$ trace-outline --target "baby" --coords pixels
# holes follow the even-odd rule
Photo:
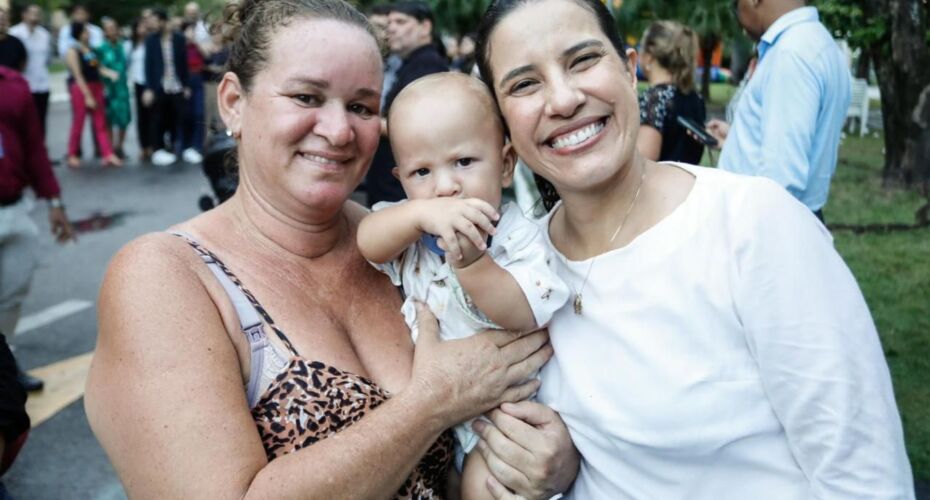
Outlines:
[[[408,199],[397,203],[377,203],[358,228],[358,244],[362,254],[404,291],[406,299],[401,310],[415,340],[417,335],[414,299],[427,303],[438,319],[443,340],[463,338],[492,327],[525,332],[546,326],[554,312],[566,304],[570,291],[557,275],[540,227],[524,216],[514,203],[501,206],[502,188],[511,184],[516,155],[505,139],[503,125],[487,87],[473,77],[457,73],[440,73],[423,78],[406,87],[394,101],[387,120],[390,139],[397,164],[393,171],[405,190]],[[465,456],[462,485],[464,498],[490,497],[485,485],[489,472],[480,453],[470,453],[478,441],[469,421],[454,428],[457,440]]]

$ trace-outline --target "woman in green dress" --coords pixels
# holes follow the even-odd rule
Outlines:
[[[128,126],[131,120],[130,101],[127,73],[128,62],[125,48],[120,36],[118,23],[112,19],[106,19],[103,23],[105,42],[97,48],[98,56],[103,66],[112,71],[112,78],[105,78],[106,115],[110,139],[118,156],[125,158],[123,147]]]

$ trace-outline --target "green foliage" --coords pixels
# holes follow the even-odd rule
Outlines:
[[[435,16],[437,25],[442,32],[455,35],[461,35],[476,30],[482,15],[490,2],[489,0],[429,0]]]
[[[888,34],[889,16],[887,12],[876,15],[866,15],[862,5],[864,0],[814,0],[811,4],[818,8],[822,22],[832,31],[835,37],[846,39],[851,47],[868,48],[882,43]]]
[[[702,37],[711,36],[721,40],[739,34],[739,27],[731,8],[732,0],[705,0],[701,2],[684,2],[673,0],[626,0],[617,14],[618,28],[627,36],[640,37],[648,25],[657,20],[670,19],[679,21],[690,26]]]

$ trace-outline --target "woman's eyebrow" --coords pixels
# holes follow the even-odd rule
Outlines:
[[[302,85],[310,85],[318,88],[322,90],[328,89],[330,86],[329,82],[323,80],[300,76],[296,76],[286,80],[285,83],[289,84]]]
[[[318,79],[307,77],[299,77],[288,78],[284,83],[284,87],[288,88],[299,87],[306,85],[311,86],[321,91],[328,90],[331,86],[329,82],[325,80]],[[359,98],[365,98],[380,95],[380,90],[369,88],[361,88],[355,91],[355,95]]]
[[[508,72],[501,80],[499,84],[500,87],[503,87],[505,83],[525,73],[532,72],[536,67],[532,65],[525,65],[516,68]]]
[[[604,44],[600,40],[590,39],[578,43],[564,50],[561,56],[562,59],[566,59],[579,52],[591,47],[603,47]],[[523,74],[534,70],[536,66],[530,65],[526,65],[515,68],[504,75],[499,84],[500,87],[503,87],[505,83]]]
[[[592,39],[580,42],[574,45],[563,51],[562,56],[563,58],[567,58],[579,52],[591,47],[603,47],[604,44],[599,40]]]

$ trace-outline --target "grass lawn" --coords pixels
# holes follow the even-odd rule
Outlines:
[[[847,231],[833,231],[835,245],[857,279],[874,317],[891,371],[896,395],[904,424],[906,442],[915,477],[925,481],[930,480],[930,229],[881,234],[857,234]],[[883,163],[883,140],[879,137],[850,137],[841,146],[837,170],[832,183],[830,201],[823,211],[828,223],[864,224],[869,223],[914,223],[914,211],[924,203],[916,192],[882,188],[880,175]]]

